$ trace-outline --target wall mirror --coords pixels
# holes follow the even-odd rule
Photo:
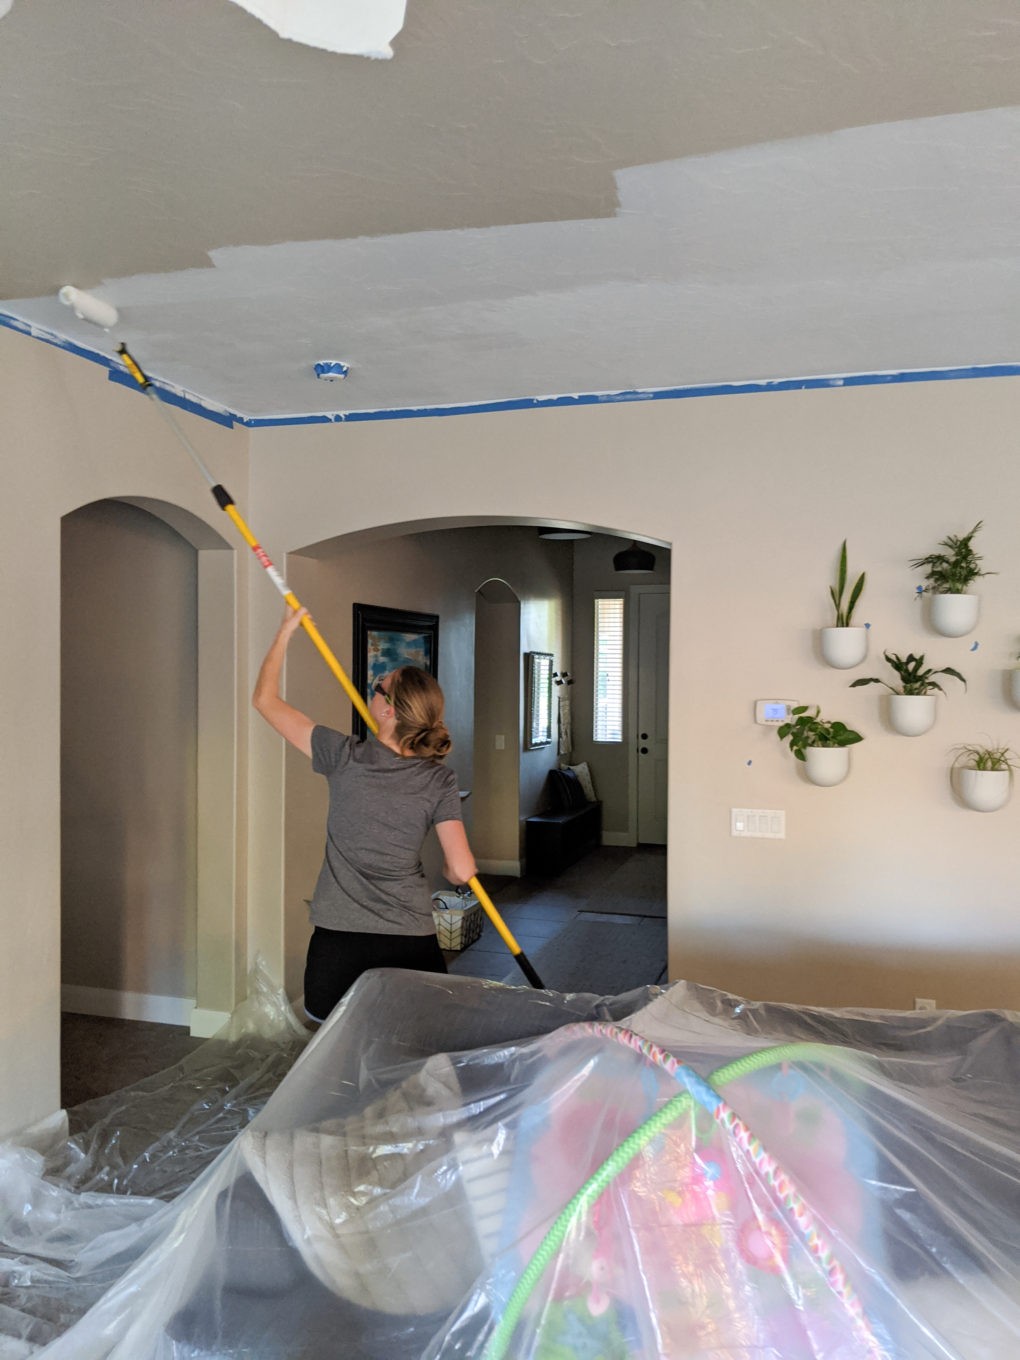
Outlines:
[[[550,744],[552,740],[552,676],[553,654],[539,652],[527,652],[525,658],[525,749],[532,749]]]

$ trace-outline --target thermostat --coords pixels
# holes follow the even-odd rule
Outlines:
[[[770,699],[756,701],[755,707],[755,722],[759,724],[772,725],[778,725],[784,723],[790,719],[793,708],[797,705],[795,701],[771,700]]]

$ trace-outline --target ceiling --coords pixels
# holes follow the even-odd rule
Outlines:
[[[15,0],[0,22],[0,320],[113,364],[120,340],[164,387],[258,424],[285,419],[562,400],[849,374],[1012,365],[1020,358],[1020,7],[1011,0],[580,0],[562,10],[545,0],[410,0],[389,61],[340,54],[286,40],[230,0]],[[121,320],[108,334],[78,319],[55,298],[70,283],[116,305]],[[339,382],[315,378],[321,359],[351,366]]]

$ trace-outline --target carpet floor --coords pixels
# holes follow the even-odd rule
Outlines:
[[[66,1110],[126,1087],[144,1078],[170,1068],[206,1041],[191,1036],[187,1028],[155,1023],[68,1013],[63,1013],[61,1027],[61,1103]]]

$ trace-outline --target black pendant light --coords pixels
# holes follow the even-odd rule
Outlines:
[[[654,572],[656,565],[655,555],[650,551],[637,545],[636,541],[632,541],[629,548],[623,550],[616,554],[613,559],[614,570],[618,573],[634,574]]]

